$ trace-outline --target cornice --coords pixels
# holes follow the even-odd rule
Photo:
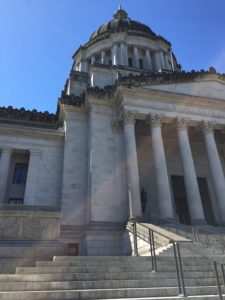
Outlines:
[[[0,133],[2,134],[20,136],[30,136],[32,137],[37,136],[40,138],[46,139],[55,138],[59,138],[64,137],[64,132],[62,128],[63,127],[61,127],[57,129],[50,129],[31,127],[26,127],[18,125],[10,124],[1,124],[0,129]]]
[[[149,90],[138,88],[133,88],[131,89],[122,87],[124,88],[119,87],[120,91],[123,96],[133,98],[137,100],[138,101],[144,100],[158,102],[168,104],[179,105],[183,105],[183,106],[200,108],[212,110],[225,110],[225,100],[215,99],[214,99],[203,97],[188,95],[181,94],[169,92],[160,91],[156,90]]]

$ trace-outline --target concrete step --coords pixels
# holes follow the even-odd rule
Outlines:
[[[77,290],[69,290],[65,291],[61,290],[55,291],[41,291],[1,292],[0,295],[0,300],[44,300],[48,299],[49,300],[88,299],[111,299],[132,298],[155,297],[176,297],[179,293],[178,288],[174,287],[167,287],[163,288],[133,288],[125,289],[127,288],[117,289],[111,289]],[[198,287],[188,287],[186,290],[188,296],[199,295],[217,295],[217,286],[200,286]]]
[[[45,281],[43,282],[52,281],[71,281],[80,280],[84,281],[97,280],[121,280],[156,279],[158,280],[163,279],[177,279],[176,272],[132,272],[122,273],[113,272],[111,273],[63,273],[41,274],[16,274],[0,275],[0,282],[23,282],[27,281],[29,282],[38,281],[36,282]],[[191,272],[185,273],[185,279],[204,278],[214,278],[215,276],[214,270],[207,272]]]
[[[133,288],[141,288],[162,287],[160,288],[169,287],[177,287],[177,279],[162,279],[152,278],[154,279],[142,280],[117,280],[79,281],[74,281],[40,282],[0,282],[0,292],[5,291],[37,291],[60,290],[76,290],[99,289],[110,289]],[[186,286],[216,286],[216,278],[196,278],[194,279],[186,279],[185,282]]]
[[[75,272],[82,273],[95,273],[110,272],[108,273],[115,272],[151,272],[153,267],[149,266],[142,267],[136,266],[110,266],[108,267],[20,267],[16,268],[16,274],[37,274],[64,273],[77,273]],[[184,271],[192,271],[190,272],[199,271],[206,272],[211,271],[213,270],[213,266],[208,265],[204,266],[204,265],[200,266],[196,265],[197,266],[185,266],[183,267]],[[158,271],[167,272],[175,271],[175,265],[162,266],[158,265]]]
[[[97,267],[95,266],[102,267],[111,266],[115,267],[120,266],[137,266],[141,267],[142,266],[146,266],[148,263],[151,267],[151,259],[149,259],[148,262],[137,261],[133,262],[133,263],[129,261],[127,262],[105,262],[107,261],[101,262],[91,262],[71,261],[53,261],[55,262],[49,261],[37,261],[36,263],[36,267],[70,267],[74,266],[79,267],[79,266],[86,267]],[[182,260],[182,265],[187,266],[196,266],[196,264],[199,266],[204,265],[204,266],[213,264],[208,260],[206,259],[198,261],[190,259],[188,260]],[[158,264],[161,266],[174,265],[175,265],[175,260],[173,257],[172,259],[164,260],[156,259]]]

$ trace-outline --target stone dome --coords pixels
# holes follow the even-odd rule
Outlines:
[[[157,38],[158,36],[146,25],[134,20],[131,20],[128,16],[127,12],[120,7],[122,6],[120,6],[113,16],[114,18],[106,24],[100,26],[91,36],[89,41],[91,41],[97,38],[106,34],[122,32],[131,32],[134,34],[142,34],[147,35],[152,38]]]

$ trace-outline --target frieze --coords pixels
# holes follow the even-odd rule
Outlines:
[[[132,98],[134,98],[138,101],[144,100],[148,100],[163,103],[170,104],[177,107],[181,105],[186,107],[191,108],[195,111],[199,108],[202,109],[217,110],[217,111],[221,110],[225,110],[225,100],[213,99],[202,97],[187,95],[183,95],[175,93],[160,91],[150,90],[146,90],[135,88],[131,89],[123,87],[120,87],[121,92],[124,96]]]

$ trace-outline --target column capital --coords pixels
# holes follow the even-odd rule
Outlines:
[[[215,126],[215,122],[211,121],[204,121],[203,123],[203,127],[202,125],[204,132],[205,133],[213,133],[214,131]]]
[[[124,123],[129,123],[134,124],[136,123],[136,119],[137,113],[133,111],[127,110],[122,110],[121,115],[122,119]]]
[[[178,131],[179,130],[183,130],[187,131],[188,129],[189,120],[185,118],[177,118],[176,123]]]
[[[162,127],[162,121],[164,117],[163,115],[157,114],[150,114],[149,116],[148,114],[147,121],[146,119],[147,124],[151,125],[151,127]]]

